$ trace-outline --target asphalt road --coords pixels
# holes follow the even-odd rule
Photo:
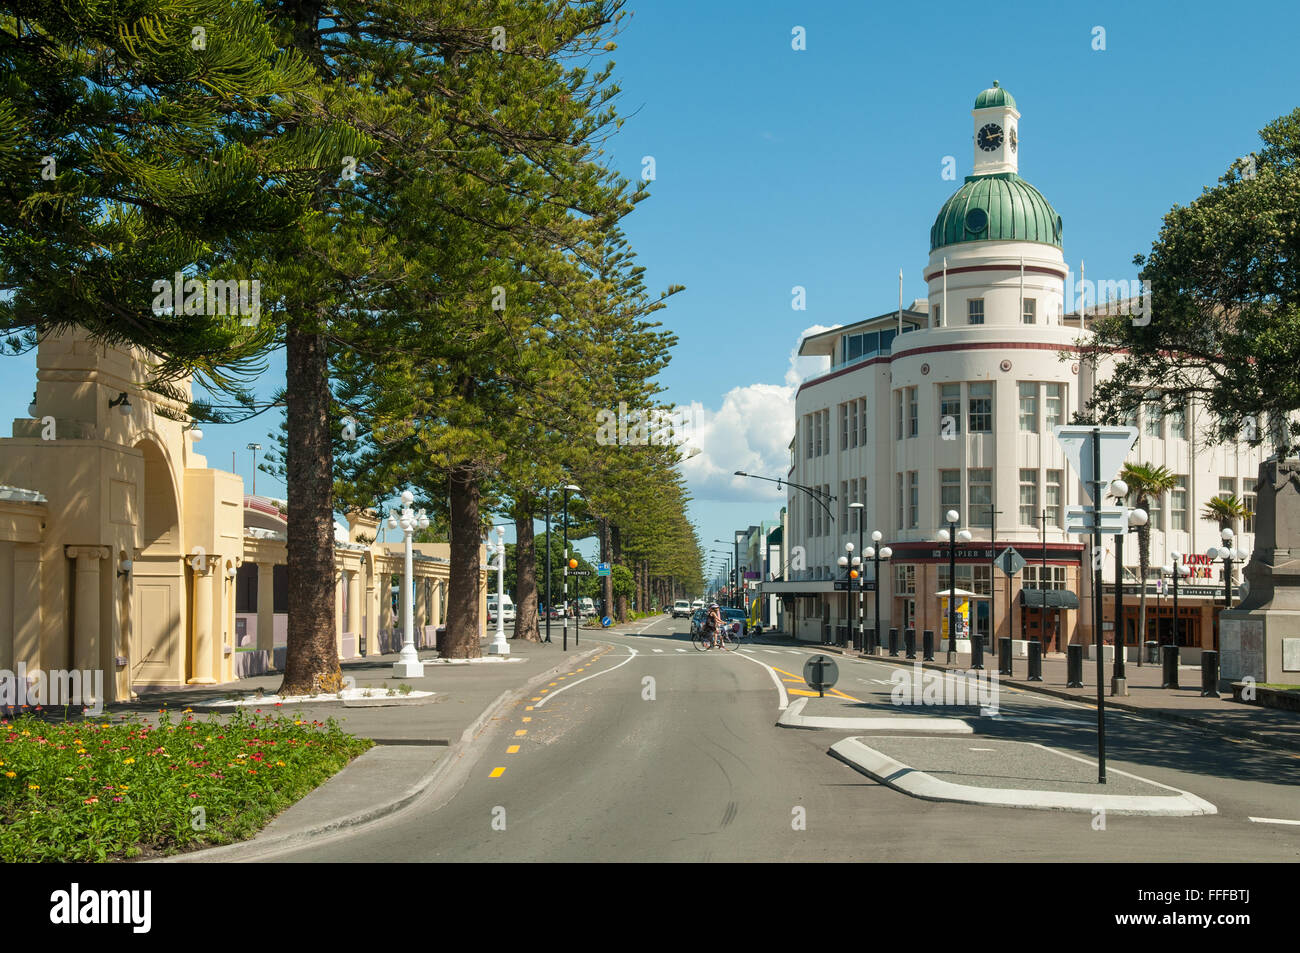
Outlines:
[[[1191,792],[1217,805],[1217,816],[1182,818],[1110,816],[1100,831],[1089,814],[970,806],[920,801],[872,781],[826,753],[835,740],[861,732],[779,728],[777,677],[789,690],[805,687],[787,680],[816,649],[757,645],[752,652],[696,652],[685,635],[685,621],[662,618],[635,634],[600,634],[609,650],[524,701],[480,738],[459,786],[440,789],[391,818],[267,859],[303,862],[392,861],[950,861],[1080,860],[1099,861],[1295,861],[1300,858],[1300,827],[1251,822],[1250,816],[1300,820],[1300,757],[1216,739],[1179,726],[1114,712],[1108,720],[1108,765]],[[970,744],[984,737],[1034,741],[1085,757],[1095,756],[1095,712],[1071,702],[1003,689],[1000,720],[980,719]],[[840,660],[842,690],[857,699],[879,694],[894,668],[885,662]],[[1012,763],[991,765],[989,770],[1015,772]]]

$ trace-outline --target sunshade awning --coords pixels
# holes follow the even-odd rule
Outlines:
[[[1075,609],[1079,608],[1080,604],[1077,594],[1069,590],[1061,589],[1050,589],[1046,590],[1032,589],[1021,589],[1020,594],[1020,601],[1022,606],[1030,608],[1056,608]]]

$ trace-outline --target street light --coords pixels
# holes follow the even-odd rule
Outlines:
[[[1178,609],[1179,579],[1190,575],[1190,569],[1180,562],[1180,553],[1176,551],[1170,551],[1171,563],[1169,567],[1163,567],[1162,572],[1167,572],[1172,578],[1173,622],[1172,644],[1177,647],[1180,631]]]
[[[866,566],[862,565],[858,577],[858,634],[856,646],[859,652],[865,654],[864,610],[863,595],[864,585],[863,572]],[[859,564],[866,558],[866,550],[863,545],[863,522],[865,507],[863,502],[854,502],[849,504],[849,508],[856,511],[857,517],[859,542],[858,547],[860,555],[858,559]]]
[[[1115,621],[1114,653],[1111,694],[1127,696],[1125,647],[1122,585],[1123,581],[1123,547],[1128,532],[1136,532],[1148,522],[1148,514],[1144,509],[1124,507],[1126,514],[1126,532],[1116,534],[1115,591]],[[1122,503],[1128,496],[1129,488],[1123,480],[1116,479],[1110,483],[1109,494]],[[1139,663],[1141,663],[1142,640],[1139,636],[1137,648]],[[1100,634],[1097,639],[1098,651],[1102,652]],[[1140,580],[1141,585],[1145,588],[1145,580]]]
[[[506,641],[504,631],[504,572],[506,557],[506,546],[504,542],[504,528],[499,526],[496,529],[497,541],[492,551],[496,558],[498,593],[496,620],[496,629],[494,639],[488,650],[489,655],[496,655],[505,656],[510,654],[510,649]]]
[[[892,557],[892,549],[887,546],[878,546],[884,536],[881,531],[877,530],[872,533],[873,543],[878,544],[865,548],[862,554],[864,559],[874,559],[875,593],[875,621],[873,643],[871,647],[872,654],[880,650],[881,644],[880,619],[880,604],[882,589],[880,566],[881,559],[888,559]]]
[[[252,450],[252,482],[251,495],[256,496],[256,472],[257,468],[256,459],[256,452],[262,450],[262,444],[251,442],[246,445],[246,449]],[[196,431],[197,435],[195,439],[201,439],[201,431]]]
[[[403,629],[403,643],[399,658],[394,664],[393,678],[418,678],[424,675],[423,665],[419,659],[414,645],[412,599],[413,569],[412,538],[415,530],[428,528],[429,522],[425,510],[414,511],[411,507],[414,497],[408,489],[401,493],[402,511],[392,510],[387,525],[395,529],[399,527],[403,530],[405,547],[401,608]]]
[[[563,487],[563,542],[564,576],[563,590],[565,611],[563,637],[563,649],[567,652],[568,617],[569,613],[568,582],[570,567],[570,558],[568,546],[568,531],[567,508],[570,493],[580,493],[581,489],[577,485],[568,484]],[[578,644],[577,630],[575,627],[575,645]]]
[[[963,529],[959,531],[956,526],[961,517],[956,509],[947,511],[945,518],[948,525],[948,529],[940,529],[938,535],[940,540],[949,543],[950,556],[949,561],[950,576],[948,618],[948,649],[946,659],[948,665],[957,665],[956,634],[956,584],[955,565],[956,547],[958,542],[969,542],[972,538],[970,531]]]
[[[1208,551],[1208,555],[1211,560],[1222,560],[1224,564],[1224,588],[1225,608],[1232,608],[1232,573],[1234,561],[1244,561],[1249,555],[1245,550],[1233,548],[1234,536],[1233,529],[1224,527],[1221,532],[1221,538],[1225,545],[1221,547],[1211,546]]]

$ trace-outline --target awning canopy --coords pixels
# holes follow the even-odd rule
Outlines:
[[[1054,608],[1075,609],[1079,608],[1080,604],[1077,594],[1072,591],[1064,589],[1021,589],[1020,594],[1020,602],[1022,606],[1029,608]]]

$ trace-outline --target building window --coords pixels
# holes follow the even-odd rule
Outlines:
[[[820,457],[823,453],[822,417],[820,411],[813,415],[815,419],[815,456]]]
[[[849,447],[856,448],[859,446],[859,400],[853,400],[848,402],[848,435],[847,439]]]
[[[806,458],[811,459],[814,455],[814,440],[812,420],[811,415],[804,415],[803,422],[806,446]]]
[[[973,468],[968,471],[968,492],[970,503],[969,526],[991,526],[993,515],[993,489],[991,468]]]
[[[830,420],[830,411],[827,409],[822,412],[824,438],[824,451],[827,455],[831,453]]]
[[[949,434],[956,434],[961,432],[961,384],[940,384],[940,405],[939,430],[941,436]]]
[[[1039,433],[1038,411],[1038,384],[1033,382],[1020,382],[1018,386],[1019,398],[1019,429],[1024,432]]]
[[[934,309],[935,321],[935,327],[942,327],[942,305],[936,305]]]
[[[896,417],[896,439],[902,440],[904,431],[903,428],[904,424],[903,411],[903,394],[902,390],[895,391]]]
[[[841,481],[839,499],[840,504],[839,509],[841,526],[847,528],[848,514],[848,481]]]
[[[1046,473],[1046,479],[1045,502],[1049,520],[1058,528],[1063,527],[1063,471],[1048,469]]]
[[[1146,436],[1163,439],[1163,415],[1161,405],[1158,398],[1154,400],[1148,399],[1143,408],[1143,430]],[[1149,393],[1148,398],[1155,396]]]
[[[1160,497],[1152,498],[1148,498],[1148,505],[1149,525],[1152,530],[1159,531],[1163,531],[1165,526],[1164,515],[1164,498],[1162,494]]]
[[[992,431],[993,410],[992,405],[992,382],[977,382],[969,384],[969,417],[968,432],[973,433],[987,433]]]
[[[984,298],[968,299],[968,324],[973,325],[980,325],[984,324],[985,313],[984,312]]]
[[[1032,589],[1065,589],[1066,568],[1061,566],[1046,566],[1046,573],[1042,573],[1043,566],[1030,562],[1024,569],[1024,587]]]
[[[988,565],[971,565],[972,573],[972,579],[969,588],[979,596],[992,596],[992,567]]]
[[[912,564],[900,564],[894,566],[895,573],[894,594],[898,596],[916,595],[916,566]]]
[[[1219,488],[1218,497],[1225,499],[1236,494],[1236,478],[1227,478],[1221,477],[1219,480]]]
[[[866,398],[861,398],[857,401],[858,407],[859,432],[858,445],[863,447],[867,446],[868,432],[867,403]]]
[[[919,484],[917,471],[909,471],[908,513],[909,519],[909,528],[917,528],[919,524]]]
[[[1022,321],[1024,324],[1031,325],[1036,324],[1036,299],[1028,298],[1023,300]]]
[[[859,484],[859,500],[864,504],[863,517],[865,518],[869,511],[867,491],[867,478],[860,478],[858,482]]]
[[[1064,385],[1060,383],[1046,383],[1045,388],[1045,423],[1049,434],[1056,427],[1063,423],[1064,400]]]
[[[845,452],[849,447],[849,404],[839,404],[840,422],[840,450]]]
[[[1170,407],[1168,414],[1169,424],[1169,439],[1186,439],[1186,415],[1185,406],[1181,400],[1174,406]]]
[[[807,513],[806,519],[807,529],[806,537],[811,538],[816,535],[815,526],[816,513],[820,508],[810,503],[806,505]]]
[[[941,469],[940,474],[940,487],[939,510],[940,514],[946,514],[948,510],[955,509],[962,512],[961,489],[961,469]]]
[[[917,387],[907,388],[908,410],[908,437],[916,437],[918,433],[918,408]]]
[[[1033,525],[1039,515],[1038,482],[1038,470],[1021,468],[1019,472],[1020,487],[1019,514],[1021,525]]]
[[[1188,530],[1188,476],[1178,474],[1175,478],[1176,486],[1171,490],[1170,511],[1170,530]]]
[[[1243,504],[1247,510],[1247,514],[1243,520],[1242,532],[1253,534],[1255,531],[1255,516],[1257,501],[1257,496],[1254,494],[1244,494],[1242,500]]]
[[[903,473],[896,473],[896,522],[897,526],[900,531],[905,528],[904,515]]]

